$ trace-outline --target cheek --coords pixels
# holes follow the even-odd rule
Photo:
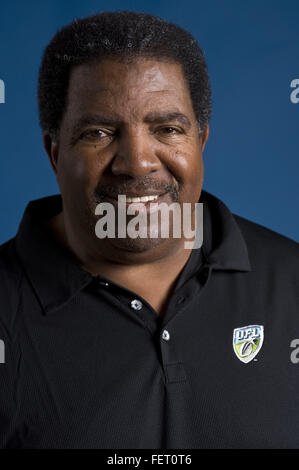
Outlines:
[[[203,165],[202,154],[198,149],[195,153],[193,149],[189,151],[180,151],[178,150],[173,153],[172,160],[175,175],[180,184],[180,198],[181,202],[197,202],[201,194],[203,179]]]
[[[58,163],[58,171],[57,175],[59,184],[64,187],[69,189],[75,192],[85,190],[85,191],[95,186],[98,182],[100,170],[97,156],[95,152],[77,152],[70,154],[64,153],[63,156]]]
[[[187,151],[177,150],[171,153],[169,161],[169,167],[181,182],[183,186],[192,185],[197,182],[198,182],[202,172],[202,156],[199,151],[195,152],[191,150]]]

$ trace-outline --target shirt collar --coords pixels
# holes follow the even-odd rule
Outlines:
[[[50,218],[62,211],[62,200],[60,195],[55,195],[29,202],[26,208],[15,239],[17,251],[27,275],[37,295],[45,313],[55,310],[67,302],[94,279],[94,276],[81,268],[75,257],[58,242],[44,226],[43,221]]]
[[[16,249],[24,268],[45,313],[52,312],[67,302],[90,283],[101,276],[95,276],[82,269],[75,257],[58,242],[54,238],[44,227],[43,221],[59,213],[62,209],[62,200],[60,195],[55,195],[29,202],[26,208],[15,239]],[[201,262],[204,257],[205,265],[216,270],[232,270],[247,271],[251,270],[245,241],[234,217],[223,202],[203,190],[199,202],[204,202],[203,217],[204,222],[203,239],[203,247],[199,250],[200,256],[192,252],[191,256]]]
[[[248,255],[247,245],[235,218],[226,205],[218,198],[203,190],[199,202],[204,203],[203,210],[203,243],[202,247],[203,255],[206,261],[205,264],[215,270],[251,271],[251,267]]]

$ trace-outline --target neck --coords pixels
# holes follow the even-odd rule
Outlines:
[[[117,257],[117,261],[106,258],[98,253],[92,253],[84,249],[88,244],[73,240],[66,228],[62,212],[49,221],[48,226],[54,235],[77,259],[83,269],[94,275],[102,274],[101,275],[117,282],[125,277],[128,281],[139,278],[141,282],[145,274],[148,280],[163,279],[164,274],[168,278],[176,278],[186,263],[191,253],[191,249],[185,249],[184,245],[185,239],[178,239],[165,250],[163,254],[153,255],[148,256],[148,260],[144,259],[140,262],[142,254],[130,253],[130,263],[123,261],[121,256]]]
[[[82,252],[81,247],[85,247],[86,244],[74,241],[66,229],[63,214],[62,212],[49,221],[48,226],[56,238],[69,250],[70,250],[79,262],[82,268],[94,275],[100,275],[137,293],[148,301],[156,311],[162,314],[168,299],[182,270],[190,257],[191,249],[185,249],[184,245],[185,239],[177,239],[172,245],[163,255],[157,256],[150,256],[142,261],[138,260],[138,254],[134,253],[130,256],[131,262],[122,262],[120,255],[117,261],[108,259],[98,254]]]

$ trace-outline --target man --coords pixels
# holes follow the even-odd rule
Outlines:
[[[16,236],[1,248],[1,291],[0,336],[5,347],[5,360],[0,366],[0,440],[2,448],[186,448],[299,448],[299,369],[291,360],[290,342],[299,334],[299,251],[297,243],[231,213],[224,203],[202,189],[204,172],[203,151],[208,138],[211,109],[210,85],[203,53],[192,36],[180,28],[150,15],[130,12],[100,14],[74,22],[57,33],[45,51],[39,75],[39,109],[45,147],[62,194],[29,203]],[[99,219],[97,205],[105,203],[118,210],[120,194],[125,197],[125,207],[134,206],[137,214],[145,208],[146,222],[151,216],[150,202],[192,206],[192,224],[196,223],[196,203],[203,203],[203,244],[200,249],[185,249],[186,237],[160,236],[165,219],[158,221],[157,236],[98,238],[95,228]],[[118,215],[116,226],[122,226]]]

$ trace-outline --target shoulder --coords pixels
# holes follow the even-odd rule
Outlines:
[[[250,260],[256,267],[262,264],[267,266],[270,268],[275,268],[279,267],[280,271],[286,269],[290,272],[290,270],[297,273],[299,278],[299,243],[266,227],[246,219],[238,215],[234,214],[232,215],[237,223],[246,243]]]
[[[1,343],[0,366],[0,414],[1,418],[0,423],[0,449],[9,448],[13,441],[12,436],[16,435],[15,430],[15,418],[17,415],[17,403],[15,397],[15,391],[18,378],[18,367],[20,363],[21,351],[19,344],[18,311],[19,311],[20,285],[22,277],[22,270],[14,246],[14,241],[13,239],[0,246],[0,339]]]
[[[15,249],[14,238],[1,245],[0,246],[0,327],[10,330],[10,328],[14,323],[16,314],[18,309],[21,289],[21,285],[23,277],[23,270]]]
[[[245,239],[251,244],[255,244],[257,248],[262,248],[268,250],[279,249],[277,248],[283,249],[284,252],[294,255],[299,255],[299,243],[262,225],[258,224],[240,216],[233,213],[233,217],[234,217]]]

